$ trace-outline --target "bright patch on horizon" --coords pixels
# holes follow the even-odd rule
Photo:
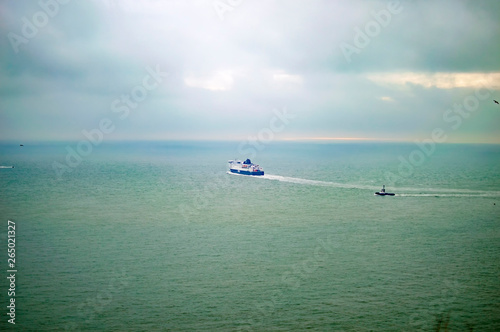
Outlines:
[[[500,72],[486,73],[437,73],[433,74],[410,72],[405,72],[403,73],[387,73],[372,74],[367,76],[368,79],[378,84],[397,85],[404,86],[408,84],[413,84],[422,86],[426,88],[430,88],[435,87],[441,89],[466,88],[475,88],[488,87],[496,90],[500,90]]]
[[[383,101],[390,102],[394,102],[396,101],[392,98],[387,96],[383,96],[383,97],[378,98]]]
[[[392,139],[379,138],[375,138],[355,137],[297,137],[295,138],[285,138],[282,140],[289,141],[295,141],[308,140],[329,141],[388,141]]]

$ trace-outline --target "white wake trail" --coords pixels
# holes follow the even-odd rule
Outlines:
[[[396,192],[395,196],[406,197],[500,197],[500,193],[498,192],[485,192],[463,193],[465,194],[458,193],[454,194],[442,193],[437,192],[435,193],[430,193],[422,194],[424,193],[414,194],[409,194],[405,193],[397,194]]]
[[[396,196],[407,197],[500,197],[500,191],[490,191],[480,190],[460,189],[438,188],[419,188],[395,187],[389,191],[396,193]],[[371,190],[376,191],[380,190],[380,186],[377,187],[368,185],[348,183],[344,183],[325,181],[314,180],[276,175],[266,174],[262,176],[250,176],[253,178],[264,179],[283,182],[317,186],[350,189]],[[239,175],[229,172],[227,174]],[[244,176],[248,175],[240,175]]]
[[[294,183],[306,185],[310,185],[331,187],[349,189],[359,189],[374,190],[378,189],[377,187],[357,184],[341,183],[326,181],[312,180],[300,178],[288,177],[276,175],[270,175],[266,174],[260,178],[266,179],[284,182]]]

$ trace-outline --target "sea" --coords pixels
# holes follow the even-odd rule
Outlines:
[[[395,143],[391,142],[310,142],[278,141],[243,147],[241,142],[145,141],[141,142],[105,142],[92,146],[75,142],[0,144],[0,257],[1,331],[488,331],[500,331],[500,145]],[[229,174],[227,160],[248,158],[265,169],[262,177]],[[379,197],[373,194],[384,186],[396,196]],[[9,249],[15,249],[14,262],[9,260]],[[7,308],[14,299],[15,309]]]

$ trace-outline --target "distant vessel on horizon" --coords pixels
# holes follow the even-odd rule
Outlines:
[[[383,187],[380,192],[375,192],[375,195],[384,196],[393,196],[396,194],[392,193],[387,193],[385,190],[385,185],[383,185]]]
[[[258,165],[252,163],[250,159],[246,159],[243,163],[241,160],[230,160],[228,161],[230,168],[230,172],[238,174],[256,176],[260,176],[264,175],[264,172],[262,168]]]

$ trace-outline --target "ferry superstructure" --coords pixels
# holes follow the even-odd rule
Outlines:
[[[245,161],[237,160],[230,160],[228,161],[231,173],[241,174],[243,175],[260,176],[264,175],[264,170],[258,165],[252,163],[250,159],[246,159]]]

